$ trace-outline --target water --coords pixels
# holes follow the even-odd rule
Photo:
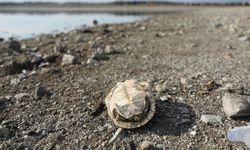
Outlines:
[[[61,13],[57,14],[23,14],[25,13],[17,14],[10,14],[0,13],[0,37],[7,39],[7,38],[14,37],[18,39],[24,39],[32,37],[41,34],[55,33],[62,32],[66,32],[78,28],[82,27],[84,25],[88,26],[92,26],[93,20],[98,20],[99,24],[121,23],[132,22],[139,20],[145,19],[147,16],[137,15],[126,15],[104,14],[88,14],[84,13],[74,14]]]

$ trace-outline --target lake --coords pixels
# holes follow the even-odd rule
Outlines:
[[[106,13],[108,14],[102,13],[104,14],[96,13],[66,13],[44,14],[40,14],[14,13],[0,13],[0,37],[6,39],[13,37],[17,39],[24,39],[33,37],[40,34],[57,33],[62,32],[66,32],[78,28],[85,26],[93,26],[93,20],[97,20],[99,24],[104,24],[125,23],[132,22],[145,19],[147,17],[143,15],[121,15]]]

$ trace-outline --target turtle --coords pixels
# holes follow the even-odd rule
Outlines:
[[[150,120],[153,118],[155,111],[155,102],[150,91],[148,82],[140,82],[136,80],[127,80],[123,82],[118,82],[115,87],[111,89],[110,93],[108,95],[105,99],[105,103],[108,111],[108,114],[111,118],[116,126],[126,129],[131,129],[140,127],[144,125]]]

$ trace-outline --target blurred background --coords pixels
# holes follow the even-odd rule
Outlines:
[[[0,0],[0,37],[6,39],[12,38],[19,39],[26,39],[42,34],[65,32],[78,28],[88,27],[93,25],[94,19],[98,24],[121,23],[131,22],[148,18],[150,15],[162,13],[169,13],[170,7],[163,7],[177,4],[190,5],[249,5],[250,0],[156,0],[158,1],[152,0]]]

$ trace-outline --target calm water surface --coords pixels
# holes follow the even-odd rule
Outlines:
[[[85,25],[88,26],[92,26],[93,20],[98,20],[99,24],[104,24],[123,23],[132,22],[140,20],[147,18],[146,16],[138,15],[126,15],[104,14],[65,14],[67,13],[51,14],[10,14],[0,13],[0,37],[7,39],[13,37],[19,39],[23,39],[32,37],[41,34],[55,33],[62,32],[66,32],[74,29],[79,28]]]

